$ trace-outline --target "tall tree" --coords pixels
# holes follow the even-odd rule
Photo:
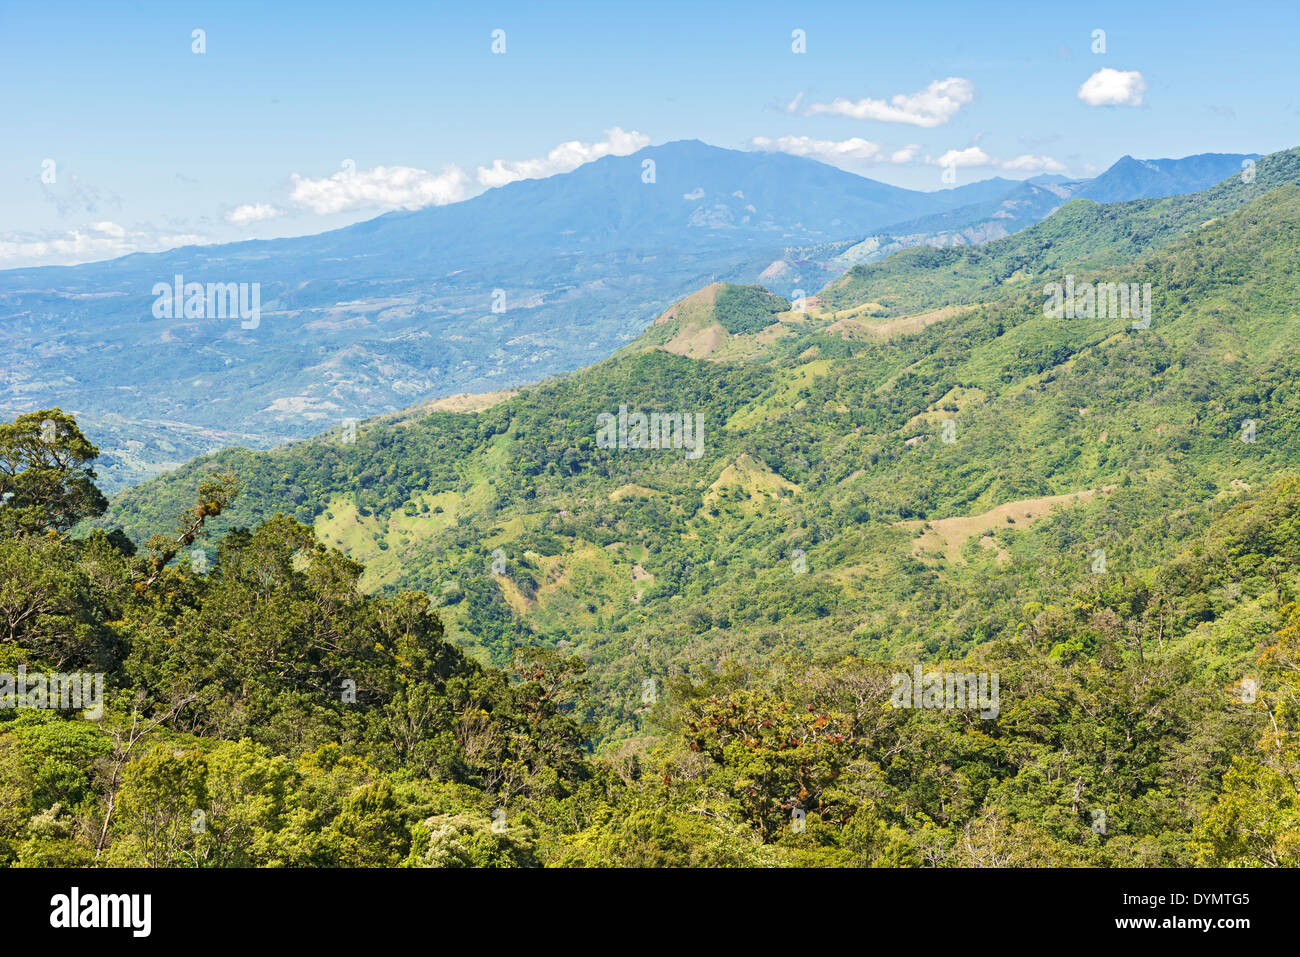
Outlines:
[[[84,519],[102,515],[107,507],[106,499],[94,484],[95,472],[89,465],[99,454],[98,449],[81,432],[73,417],[56,408],[38,411],[20,416],[12,423],[0,423],[0,504],[0,531],[17,536],[38,535],[50,531],[62,533]]]

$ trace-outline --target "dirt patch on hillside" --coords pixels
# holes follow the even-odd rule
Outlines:
[[[787,494],[797,494],[800,488],[772,470],[764,463],[745,453],[723,469],[717,480],[711,485],[703,497],[703,504],[707,509],[716,505],[723,492],[728,489],[737,488],[741,490],[748,501],[775,500]]]
[[[930,325],[949,318],[961,312],[966,307],[949,306],[919,314],[900,317],[882,322],[871,322],[856,318],[842,318],[833,323],[827,328],[827,332],[839,335],[847,339],[873,338],[886,340],[901,336],[918,333]]]
[[[713,324],[703,328],[693,327],[682,330],[662,348],[668,352],[695,359],[703,359],[718,351],[730,336],[721,325]]]
[[[609,501],[616,502],[628,498],[647,497],[656,496],[660,494],[657,490],[651,489],[647,487],[633,484],[627,484],[616,489],[609,494]]]
[[[672,321],[678,318],[679,313],[684,310],[689,313],[697,309],[712,309],[715,304],[717,294],[723,284],[719,282],[708,285],[676,303],[657,318],[654,324],[658,324]]]
[[[476,394],[462,393],[435,400],[423,407],[430,411],[463,412],[478,412],[492,407],[508,399],[517,394],[518,390],[504,390],[500,391]]]
[[[396,425],[409,424],[432,412],[475,413],[488,409],[517,395],[520,389],[508,389],[494,392],[473,394],[469,393],[457,394],[430,401],[376,420],[390,422]]]
[[[897,523],[896,527],[923,531],[913,542],[912,555],[925,561],[931,553],[940,552],[949,564],[963,564],[961,550],[968,539],[975,535],[981,535],[980,546],[997,551],[1000,564],[1009,561],[1009,557],[990,534],[1003,527],[1022,528],[1047,515],[1053,508],[1089,501],[1099,493],[1108,495],[1115,487],[1107,486],[1099,490],[1086,490],[1073,493],[1020,500],[997,506],[984,513],[972,516],[960,516],[926,522],[912,521]]]

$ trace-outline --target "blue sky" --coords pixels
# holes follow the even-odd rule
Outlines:
[[[241,3],[4,4],[0,15],[0,267],[84,261],[173,245],[312,233],[372,217],[387,209],[460,200],[511,176],[544,175],[604,153],[691,137],[731,148],[796,150],[885,182],[925,190],[941,188],[945,156],[960,184],[992,176],[1026,177],[1044,171],[1091,176],[1125,154],[1152,159],[1204,152],[1269,152],[1300,144],[1300,87],[1295,55],[1300,6],[1293,3],[1065,4],[680,3],[657,0],[646,4]],[[206,53],[193,53],[193,30],[205,30]],[[793,30],[805,31],[806,53],[792,52]],[[496,29],[505,30],[505,54],[490,50]],[[1091,52],[1097,28],[1105,31],[1106,53]]]

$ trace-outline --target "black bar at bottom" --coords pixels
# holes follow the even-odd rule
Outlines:
[[[1291,873],[1273,870],[956,870],[480,871],[386,870],[0,870],[0,914],[10,932],[41,938],[115,939],[129,946],[159,943],[372,945],[393,935],[435,931],[434,948],[453,945],[443,934],[487,934],[494,947],[513,939],[524,941],[600,932],[610,949],[652,947],[684,936],[697,945],[703,937],[733,943],[750,938],[767,947],[787,934],[804,939],[803,949],[839,948],[817,928],[842,927],[868,947],[902,933],[914,942],[929,939],[939,946],[995,939],[1004,934],[1044,934],[1040,941],[1138,938],[1173,941],[1195,936],[1231,947],[1257,930],[1280,932],[1285,926],[1283,906],[1296,898]],[[117,923],[115,927],[72,926],[86,923]]]

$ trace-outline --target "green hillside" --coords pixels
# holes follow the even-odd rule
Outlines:
[[[1264,156],[1259,162],[1249,183],[1236,175],[1203,192],[1103,205],[1081,199],[1068,202],[1055,215],[1015,235],[982,245],[942,248],[920,247],[898,253],[882,262],[857,266],[822,292],[821,297],[830,309],[851,309],[864,303],[876,303],[886,315],[999,298],[1020,287],[1031,287],[1044,276],[1066,269],[1100,268],[1126,263],[1204,226],[1207,222],[1252,202],[1274,188],[1300,183],[1300,148]]]
[[[359,565],[356,583],[383,603],[425,593],[447,638],[491,670],[539,646],[581,659],[588,684],[570,703],[596,751],[591,764],[564,768],[565,784],[528,792],[544,863],[1188,864],[1296,862],[1297,796],[1277,790],[1297,768],[1295,662],[1300,570],[1300,352],[1300,150],[1262,158],[1253,184],[1234,179],[1196,195],[1105,206],[1076,201],[1034,228],[980,248],[911,251],[850,272],[801,312],[753,287],[713,286],[681,302],[614,358],[471,412],[377,420],[269,452],[223,451],[116,497],[98,525],[123,528],[137,544],[171,523],[209,472],[238,474],[243,491],[208,527],[214,543],[289,515]],[[915,667],[1001,676],[1001,712],[986,721],[962,711],[891,708],[891,673]],[[1149,324],[1132,315],[1055,319],[1045,313],[1045,283],[1151,284]],[[692,418],[700,445],[603,440],[602,423],[639,414]],[[571,782],[608,773],[599,797]],[[691,816],[701,801],[721,808],[716,821]],[[808,830],[789,831],[793,811],[808,812]],[[218,575],[231,558],[207,545]]]
[[[872,336],[872,324],[792,314],[755,360],[701,362],[653,348],[628,353],[572,376],[540,385],[479,414],[437,414],[404,426],[364,425],[354,446],[329,436],[270,453],[227,452],[118,497],[110,518],[136,537],[182,501],[202,470],[218,465],[245,475],[248,489],[229,515],[233,523],[254,523],[285,509],[366,566],[368,588],[418,588],[437,597],[454,639],[492,662],[503,663],[517,644],[568,642],[589,657],[607,733],[625,733],[637,725],[635,690],[644,679],[726,659],[756,664],[777,653],[957,655],[1014,627],[1018,605],[1087,578],[1091,550],[1105,548],[1110,568],[1136,572],[1179,547],[1187,527],[1201,526],[1241,493],[1296,465],[1295,266],[1300,189],[1276,189],[1121,267],[1068,266],[1081,280],[1152,282],[1152,327],[1135,331],[1126,320],[1045,319],[1040,288],[1029,288],[899,332]],[[619,409],[702,413],[706,442],[697,461],[671,450],[597,449],[597,418]],[[1115,213],[1143,223],[1150,206],[1124,203]],[[795,549],[806,553],[807,575],[791,572]],[[674,315],[675,328],[692,319],[690,299]],[[1254,443],[1239,440],[1246,419],[1257,422]],[[504,553],[505,575],[490,572],[495,549]],[[943,442],[943,420],[951,419],[955,441]]]
[[[714,283],[675,304],[658,317],[647,331],[622,352],[633,352],[656,348],[692,358],[707,358],[717,361],[733,361],[755,357],[772,338],[786,333],[781,323],[782,314],[790,314],[791,303],[758,286],[744,286],[726,283]]]

